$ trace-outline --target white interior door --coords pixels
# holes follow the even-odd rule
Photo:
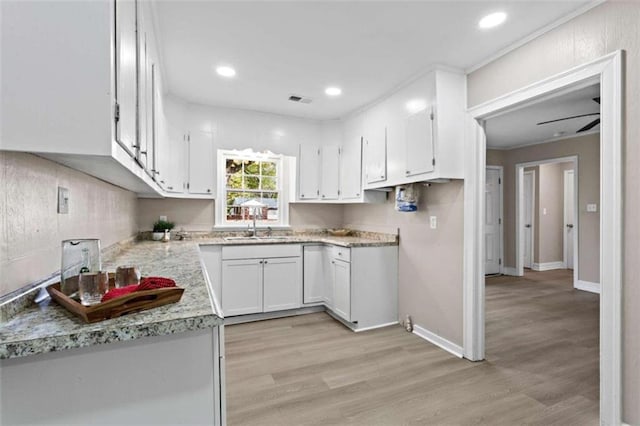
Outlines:
[[[564,231],[564,252],[565,262],[567,269],[574,269],[574,236],[576,231],[575,224],[575,211],[574,170],[566,170],[564,173],[564,222],[565,226]]]
[[[522,232],[523,232],[524,247],[523,254],[523,266],[526,268],[531,268],[533,263],[533,247],[534,243],[533,239],[534,217],[534,212],[535,176],[535,171],[529,171],[524,173],[523,178],[523,206],[524,220]]]
[[[485,215],[485,274],[496,274],[501,273],[501,228],[501,169],[495,168],[486,168],[485,206],[486,210]]]

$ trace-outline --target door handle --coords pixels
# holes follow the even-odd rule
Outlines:
[[[525,224],[526,229],[527,228],[531,228],[531,224]]]
[[[566,227],[568,228],[572,228],[575,226],[572,224],[567,224]]]

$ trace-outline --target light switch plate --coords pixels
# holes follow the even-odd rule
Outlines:
[[[587,212],[597,212],[597,204],[593,203],[589,203],[588,205],[587,203]]]
[[[69,214],[69,192],[68,188],[60,187],[59,185],[58,190],[58,205],[57,210],[58,214]]]
[[[160,217],[159,215],[159,220],[163,221],[167,221],[167,216],[163,215],[161,215]]]

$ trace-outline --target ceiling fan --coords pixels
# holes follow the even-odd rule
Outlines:
[[[600,116],[600,112],[584,114],[574,116],[566,117],[558,119],[537,123],[537,125],[542,125],[561,121],[584,117],[597,115]],[[600,117],[594,120],[587,124],[575,132],[578,133],[587,131],[600,124]],[[600,97],[596,97],[591,99],[596,103],[600,104]]]

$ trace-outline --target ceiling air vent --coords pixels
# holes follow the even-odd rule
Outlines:
[[[308,104],[312,102],[312,99],[310,98],[305,97],[297,95],[290,95],[288,99],[289,99],[289,101],[301,103]]]

